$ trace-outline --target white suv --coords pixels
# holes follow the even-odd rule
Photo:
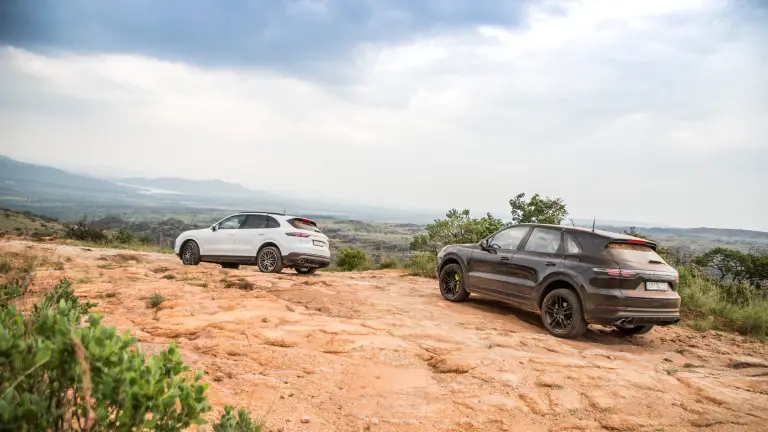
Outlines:
[[[319,268],[327,267],[330,263],[330,253],[328,237],[321,233],[315,222],[305,218],[262,212],[246,212],[230,216],[216,223],[209,228],[187,231],[179,235],[174,244],[175,252],[185,265],[196,265],[201,262],[210,262],[219,263],[226,268],[238,268],[240,264],[257,265],[260,271],[278,273],[284,268],[295,268],[299,274],[312,274]]]

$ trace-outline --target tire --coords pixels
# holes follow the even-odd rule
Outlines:
[[[267,246],[260,250],[257,256],[257,264],[260,271],[266,273],[279,273],[283,270],[282,258],[279,249],[273,246]]]
[[[198,265],[200,262],[200,257],[199,246],[194,240],[190,240],[184,243],[180,251],[181,258],[183,265]]]
[[[300,267],[296,267],[298,268],[295,268],[296,273],[303,275],[309,275],[314,274],[317,270],[317,268]]]
[[[638,326],[633,326],[629,327],[625,326],[615,326],[616,329],[621,333],[626,336],[632,336],[645,334],[651,331],[654,327],[654,325],[640,325]]]
[[[240,265],[241,264],[235,263],[221,263],[221,267],[225,269],[239,269]]]
[[[466,283],[462,268],[459,264],[453,263],[445,266],[440,273],[439,285],[442,296],[447,300],[453,302],[460,302],[464,301],[469,297],[470,293],[466,291],[465,287]]]
[[[570,289],[564,288],[554,290],[547,294],[542,303],[541,312],[542,322],[547,331],[554,336],[564,338],[576,338],[582,335],[587,330],[588,324],[584,318],[582,305],[576,292]]]

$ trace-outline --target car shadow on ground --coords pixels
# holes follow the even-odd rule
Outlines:
[[[538,312],[514,304],[508,303],[491,298],[483,297],[473,294],[464,304],[467,306],[480,311],[505,316],[511,316],[530,326],[530,331],[546,335],[549,335],[541,321],[541,317]],[[576,340],[606,346],[646,346],[649,342],[640,337],[626,337],[616,330],[609,327],[597,326],[592,325],[585,334]]]

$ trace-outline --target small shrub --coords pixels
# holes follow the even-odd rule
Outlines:
[[[121,229],[115,234],[114,241],[120,244],[124,245],[128,245],[136,242],[136,239],[133,233],[124,229]]]
[[[691,326],[695,330],[701,332],[707,331],[711,330],[714,326],[714,320],[711,316],[706,318],[701,318],[694,320]]]
[[[361,271],[370,269],[370,259],[364,251],[360,250],[346,248],[342,248],[336,258],[336,267],[344,271]]]
[[[10,254],[5,254],[2,256],[0,256],[0,273],[5,274],[9,273],[12,269],[13,267],[11,259]]]
[[[117,292],[115,291],[111,291],[104,293],[104,297],[107,298],[113,298],[117,296]]]
[[[253,290],[255,288],[253,284],[249,281],[243,279],[239,281],[238,287],[239,289],[247,291]]]
[[[25,290],[19,285],[15,283],[4,283],[0,285],[0,308],[6,308],[10,301],[22,296]]]
[[[160,273],[164,273],[170,270],[170,268],[163,266],[159,266],[161,267],[158,267],[151,269],[152,272],[157,274]]]
[[[143,236],[139,236],[137,240],[139,244],[146,246],[152,244],[152,238],[148,235],[141,235]]]
[[[408,275],[425,277],[436,278],[435,271],[437,263],[437,256],[429,252],[415,252],[408,261],[406,261],[405,266],[408,270]]]
[[[263,429],[264,423],[262,422],[254,422],[251,418],[249,413],[244,409],[239,409],[236,417],[232,406],[225,406],[225,410],[218,421],[212,425],[213,431],[216,432],[259,432]]]
[[[148,299],[147,303],[147,307],[150,308],[156,308],[163,303],[166,299],[161,295],[156,293]]]
[[[175,279],[175,275],[170,273],[168,273],[162,276],[164,277],[162,278],[166,279],[171,280]]]
[[[399,268],[400,266],[400,261],[396,258],[392,257],[388,257],[386,258],[381,260],[377,267],[379,268],[377,269],[392,269]]]
[[[106,232],[102,229],[97,228],[88,222],[86,218],[84,218],[74,224],[65,225],[65,237],[69,239],[96,243],[101,244],[107,243],[109,241],[109,237]]]
[[[76,296],[61,296],[70,289],[60,286],[48,300],[60,298],[59,302],[37,307],[35,315],[29,320],[12,308],[0,310],[0,358],[3,362],[0,372],[0,424],[3,430],[27,431],[104,430],[147,430],[178,431],[203,422],[202,414],[210,410],[205,394],[206,385],[201,383],[202,372],[189,376],[187,367],[182,361],[174,343],[156,356],[146,359],[136,342],[128,333],[118,335],[115,327],[102,327],[100,315],[90,315],[87,327],[78,325],[88,304],[80,304]]]

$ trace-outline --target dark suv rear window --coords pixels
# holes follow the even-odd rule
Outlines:
[[[322,231],[317,227],[316,223],[312,221],[307,219],[298,218],[294,218],[287,221],[292,226],[297,229],[305,230],[319,233]]]
[[[630,263],[643,264],[647,264],[650,262],[667,264],[662,257],[658,255],[654,249],[645,245],[626,243],[611,243],[606,246],[605,254],[616,261]]]

